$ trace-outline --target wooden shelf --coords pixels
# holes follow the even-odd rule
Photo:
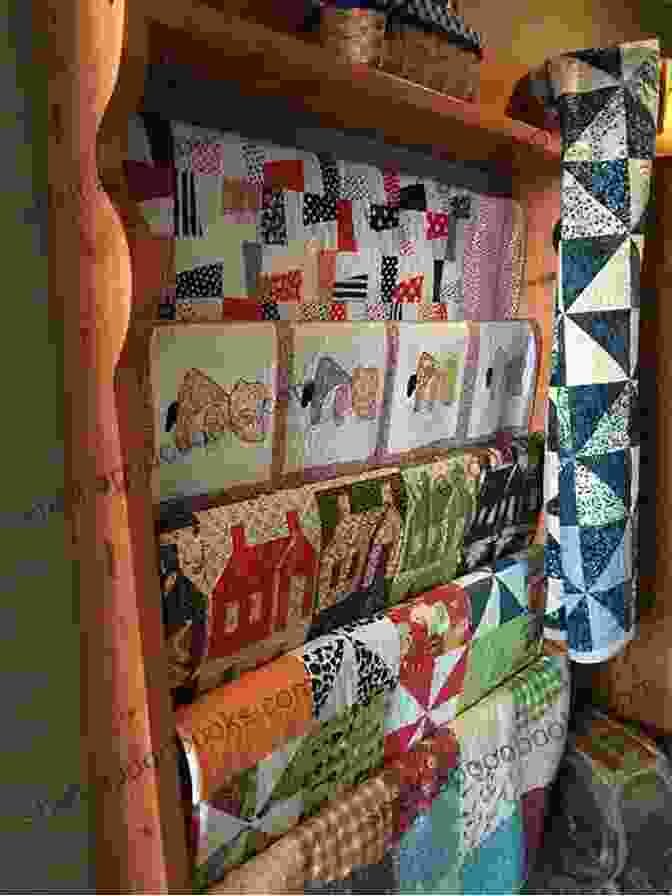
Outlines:
[[[173,4],[158,0],[145,0],[143,6],[150,30],[150,59],[189,65],[192,70],[207,79],[233,82],[239,86],[241,93],[283,97],[293,109],[314,113],[322,126],[364,133],[397,145],[429,147],[442,159],[473,163],[519,165],[535,161],[541,165],[557,166],[560,158],[559,137],[506,117],[496,105],[464,102],[365,65],[352,65],[334,60],[317,45],[200,4]],[[502,97],[513,84],[502,84]],[[496,80],[489,71],[489,82]]]

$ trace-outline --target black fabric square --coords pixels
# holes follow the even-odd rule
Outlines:
[[[425,187],[423,183],[419,183],[401,188],[400,193],[400,202],[399,207],[404,210],[427,211],[427,200]]]
[[[398,208],[384,205],[371,204],[370,211],[370,226],[373,231],[380,232],[397,228],[400,221]]]

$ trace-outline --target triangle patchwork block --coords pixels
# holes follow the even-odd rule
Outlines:
[[[610,99],[608,91],[599,91],[581,96],[583,102],[589,98],[598,107],[591,120],[582,132],[573,138],[573,142],[564,153],[563,162],[602,161],[627,158],[627,132],[623,89],[616,89]]]
[[[630,290],[631,268],[632,264],[630,239],[620,237],[612,237],[607,239],[580,241],[588,245],[577,248],[580,255],[576,265],[582,267],[581,273],[577,272],[573,281],[563,281],[563,290],[567,307],[573,314],[600,310],[623,309],[630,307],[628,297]],[[593,277],[589,279],[591,266],[594,271]]]
[[[581,155],[577,161],[587,159],[579,147],[575,147],[576,142],[586,144],[590,149],[590,158],[595,150],[595,145],[599,146],[599,141],[591,140],[591,132],[597,119],[601,117],[603,110],[611,104],[616,96],[620,95],[622,103],[623,87],[608,87],[595,89],[585,93],[565,94],[560,101],[563,111],[563,137],[564,143],[568,148],[563,157],[564,162],[574,161],[571,156],[576,155],[577,148]],[[624,127],[623,134],[624,141],[626,134]]]
[[[584,189],[599,205],[617,218],[628,232],[631,225],[628,168],[625,158],[605,161],[569,163],[562,164],[564,172],[569,172]],[[582,218],[592,227],[592,223],[587,216],[587,209],[582,214]],[[592,236],[601,236],[599,226],[593,230]]]
[[[619,218],[606,208],[577,180],[572,171],[563,168],[561,191],[562,221],[562,240],[569,240],[599,236],[626,235],[629,230]]]
[[[633,396],[633,389],[630,383],[626,382],[609,409],[596,424],[593,433],[577,454],[577,458],[601,455],[611,451],[627,448],[630,444],[629,423],[632,414]]]
[[[610,236],[597,239],[576,239],[562,244],[562,262],[560,280],[562,288],[564,310],[573,310],[575,303],[611,261],[615,253],[622,251],[624,236]]]
[[[602,311],[579,313],[568,315],[573,323],[582,328],[594,341],[598,345],[616,361],[626,376],[630,375],[631,325],[631,312],[628,308],[606,312]]]
[[[581,80],[594,89],[600,85],[600,78],[606,74],[615,82],[620,83],[623,77],[623,61],[620,47],[611,47],[604,49],[590,49],[577,51],[567,54],[572,59],[585,63],[586,69]]]
[[[610,525],[594,527],[584,527],[579,530],[579,549],[583,568],[584,584],[586,589],[593,588],[611,562],[614,553],[623,549],[623,543],[627,522],[624,520]]]
[[[579,526],[602,526],[624,519],[627,514],[627,510],[621,497],[615,493],[612,487],[601,479],[592,469],[577,461],[575,469],[577,522]]]
[[[567,386],[578,386],[617,382],[627,379],[628,375],[610,353],[603,348],[577,323],[568,315],[565,322],[565,338],[567,370]]]
[[[484,575],[481,579],[469,584],[466,589],[468,594],[471,608],[471,629],[474,633],[482,621],[490,597],[493,579],[492,575]]]

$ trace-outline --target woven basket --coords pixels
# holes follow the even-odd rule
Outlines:
[[[362,63],[376,67],[381,66],[384,48],[386,17],[384,13],[373,10],[356,8],[348,9],[333,7],[325,7],[321,14],[319,38],[321,45],[337,58],[352,63]]]
[[[477,53],[453,44],[447,36],[405,24],[395,23],[389,26],[386,34],[384,58],[382,68],[386,71],[432,89],[464,100],[475,101],[478,97],[480,81],[480,59]]]

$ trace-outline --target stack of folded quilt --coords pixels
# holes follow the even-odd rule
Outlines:
[[[146,372],[147,442],[152,461],[164,630],[185,788],[190,794],[190,846],[196,890],[226,892],[514,892],[522,886],[543,830],[546,793],[565,743],[568,670],[564,658],[541,655],[545,588],[542,549],[534,545],[542,504],[544,441],[529,430],[539,362],[538,326],[517,315],[525,249],[524,215],[515,202],[368,165],[356,164],[146,116],[131,123],[128,186],[148,227],[134,245],[139,291],[161,287]],[[158,258],[169,259],[169,270],[158,272]]]

